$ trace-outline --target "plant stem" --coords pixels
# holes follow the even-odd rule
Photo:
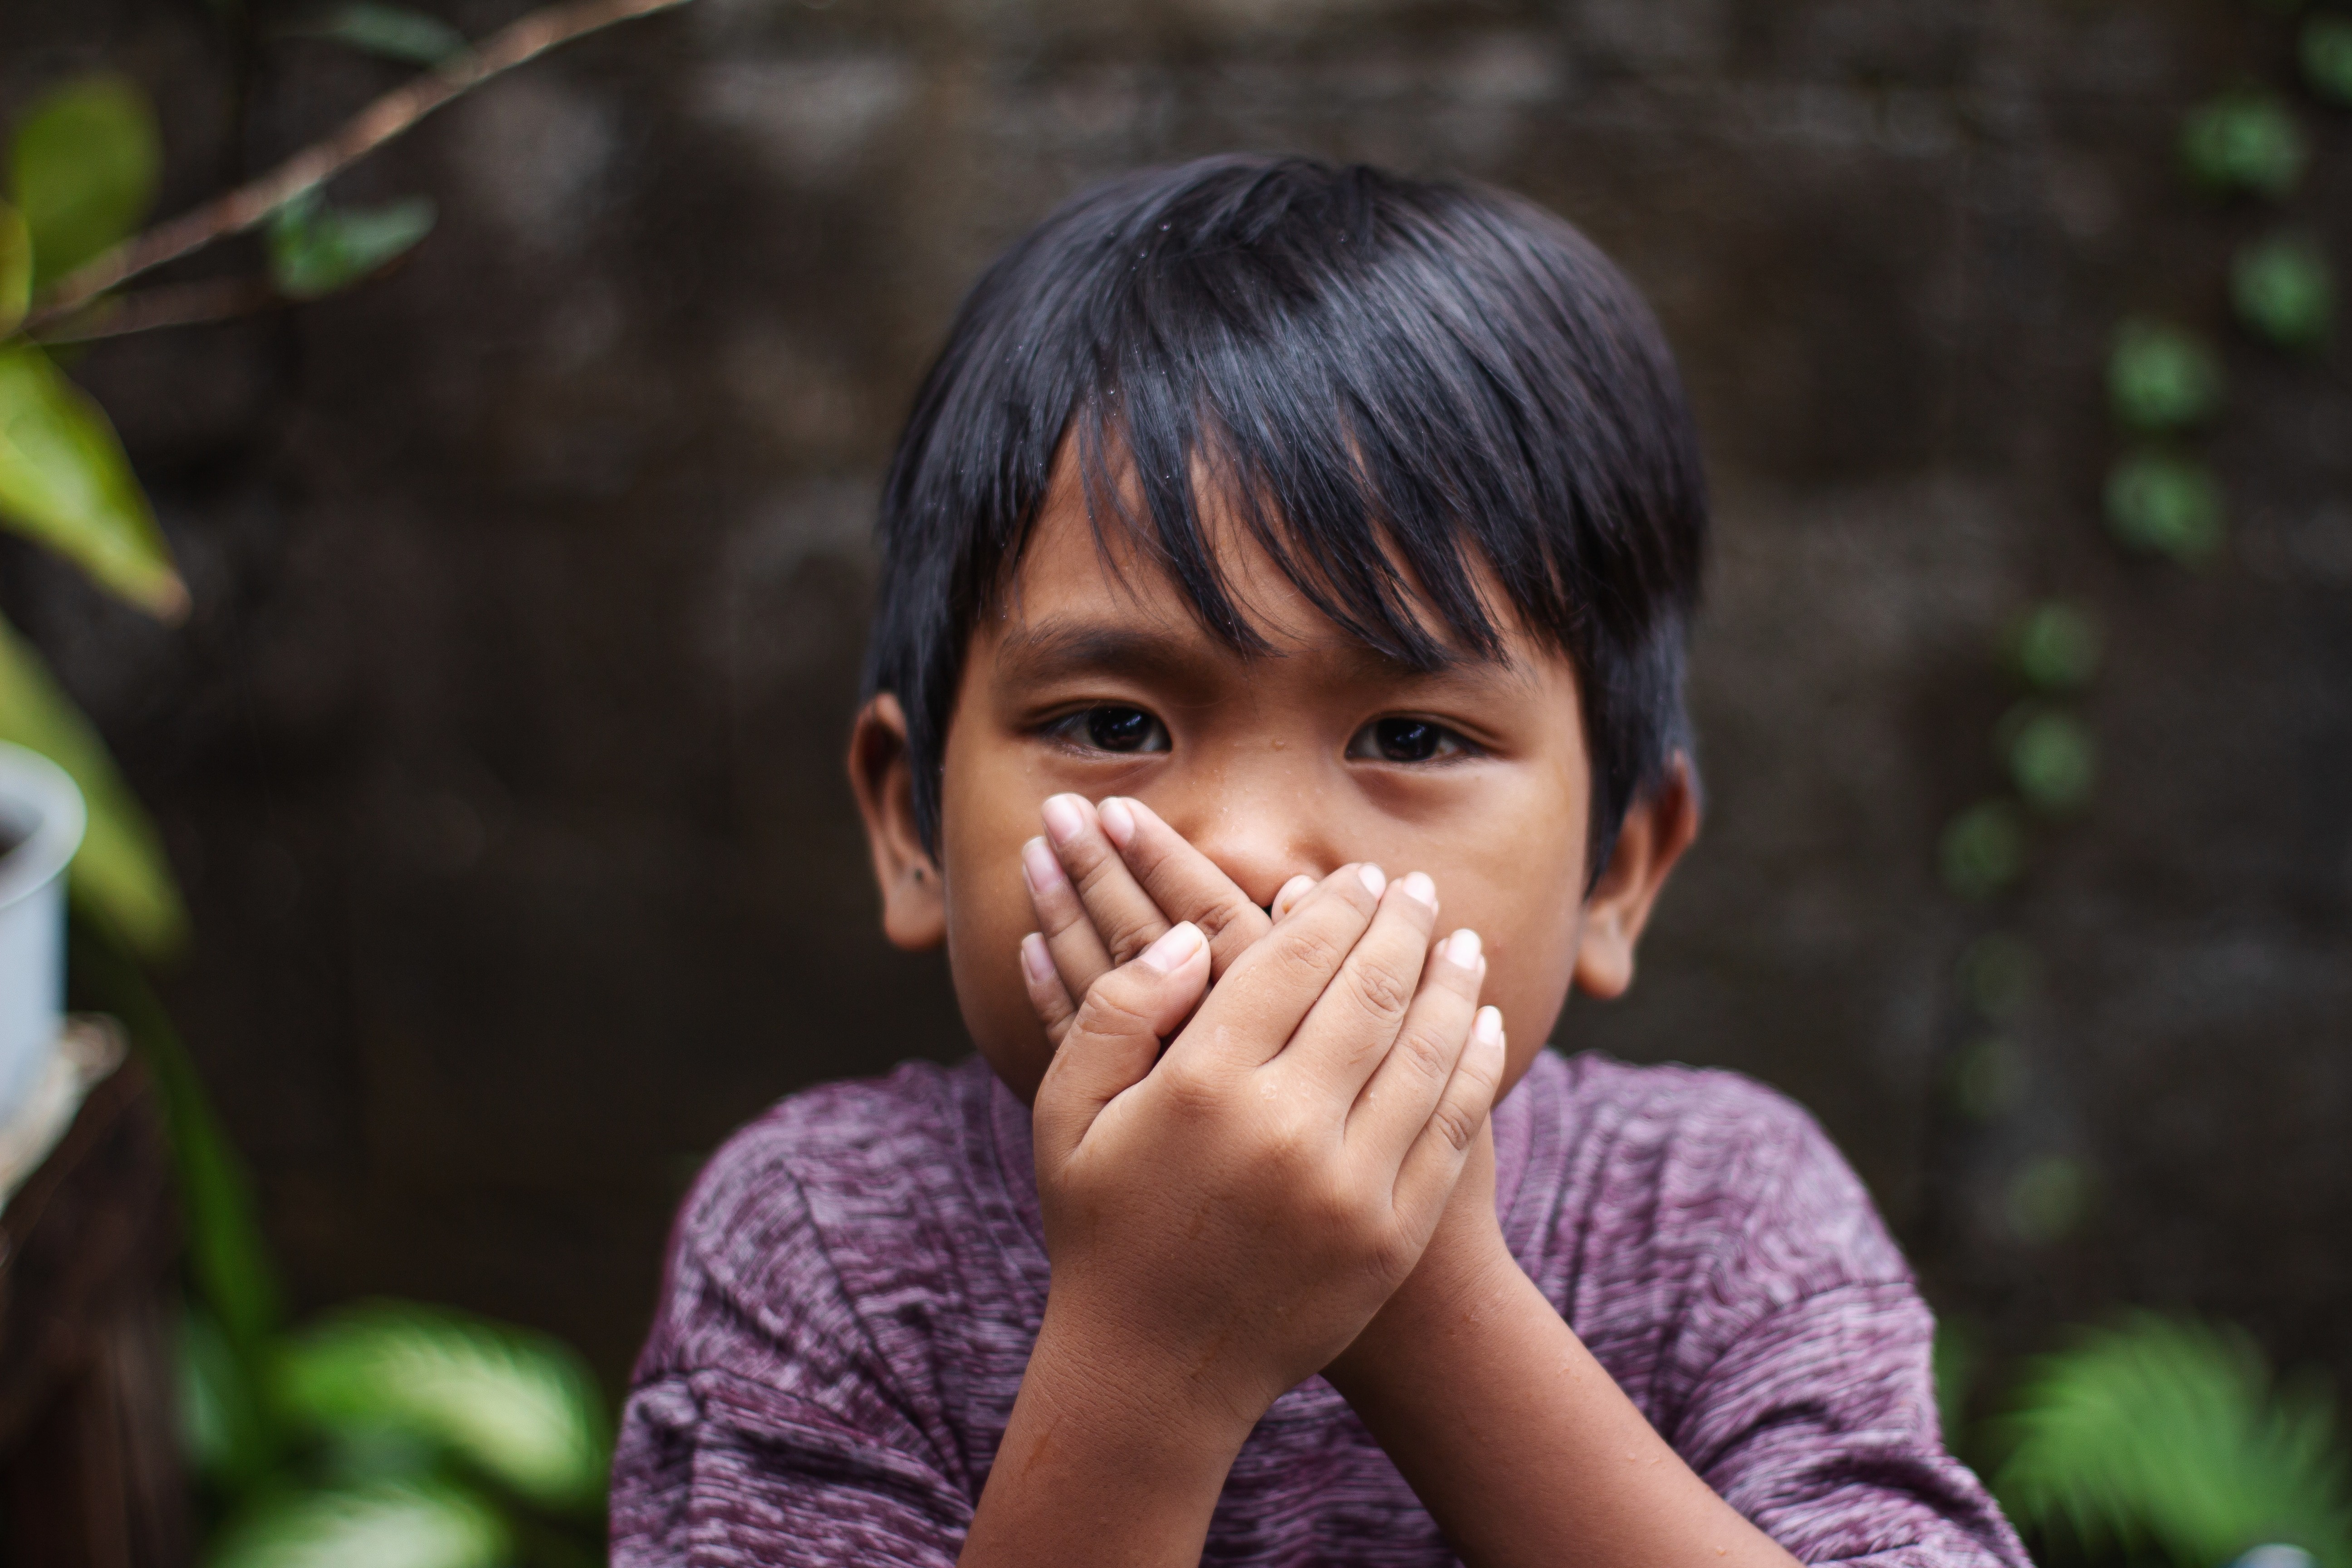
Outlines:
[[[287,203],[317,187],[457,97],[557,46],[612,25],[672,8],[687,0],[579,0],[530,12],[475,47],[375,100],[331,136],[298,153],[264,175],[166,223],[132,237],[75,269],[53,288],[25,323],[34,332],[134,277],[191,253],[218,239],[252,228]]]
[[[96,300],[75,310],[53,313],[36,341],[47,345],[89,342],[163,328],[213,323],[236,319],[288,302],[266,278],[217,279],[150,288],[115,298]]]

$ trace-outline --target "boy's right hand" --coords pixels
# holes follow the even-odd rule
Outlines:
[[[1286,888],[1282,921],[1244,904],[1257,929],[1225,954],[1191,921],[1160,931],[1132,957],[1114,953],[1058,1024],[1059,1047],[1037,1093],[1034,1121],[1040,1192],[1053,1275],[1040,1347],[1115,1373],[1120,1393],[1151,1418],[1204,1418],[1239,1438],[1280,1393],[1328,1364],[1359,1332],[1417,1263],[1487,1113],[1505,1064],[1499,1016],[1475,1004],[1485,963],[1468,932],[1432,950],[1434,889],[1418,874],[1388,884],[1375,867],[1347,866],[1314,886]],[[1251,922],[1235,910],[1219,935],[1238,940]]]

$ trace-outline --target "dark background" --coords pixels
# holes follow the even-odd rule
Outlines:
[[[995,249],[1085,182],[1139,163],[1226,149],[1294,150],[1497,180],[1583,225],[1649,292],[1683,358],[1710,447],[1720,545],[1694,679],[1711,816],[1622,1005],[1570,1006],[1565,1043],[1743,1068],[1811,1106],[1865,1175],[1944,1308],[2015,1351],[2119,1302],[2192,1307],[2247,1321],[2280,1357],[2352,1370],[2352,409],[2340,355],[2298,363],[2231,329],[2221,285],[2231,247],[2270,218],[2188,191],[2171,151],[2182,112],[2249,73],[2286,80],[2289,25],[2232,0],[1590,0],[1422,5],[1365,0],[703,0],[543,60],[449,110],[334,187],[353,203],[428,193],[442,222],[408,265],[348,296],[241,322],[95,345],[71,365],[116,418],[196,595],[185,627],[154,628],[19,546],[0,547],[0,599],[97,718],[162,824],[196,915],[195,942],[163,990],[257,1176],[268,1226],[304,1306],[373,1291],[443,1300],[562,1332],[618,1387],[648,1313],[666,1222],[686,1180],[730,1128],[804,1083],[963,1048],[940,963],[886,948],[840,763],[871,588],[866,529],[880,464],[960,291]],[[403,72],[187,0],[12,0],[0,13],[0,114],[75,69],[127,69],[162,105],[173,211],[319,136]],[[2051,593],[2090,605],[2108,628],[2107,666],[2087,700],[2104,774],[2087,817],[2040,834],[2029,879],[1990,906],[1960,902],[1937,879],[1942,825],[2002,782],[1989,734],[2017,691],[1997,646],[2019,609]],[[2227,344],[2234,401],[2210,447],[2233,504],[2231,550],[2201,573],[2123,555],[2100,530],[2098,488],[2115,451],[2100,377],[2117,319],[2164,313]],[[2007,1104],[1969,1113],[1951,1094],[1952,1065],[1987,1028],[1958,978],[1971,941],[1998,930],[2023,942],[2037,978],[2000,1028],[2021,1068]],[[2306,102],[2314,172],[2290,214],[2352,256],[2352,130]],[[2053,1168],[2084,1178],[2079,1220],[2019,1196]],[[520,13],[502,1],[433,7],[475,35]],[[252,267],[236,247],[194,271]]]

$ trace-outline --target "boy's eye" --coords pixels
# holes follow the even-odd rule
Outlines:
[[[1375,721],[1363,727],[1351,741],[1346,754],[1351,759],[1408,763],[1427,762],[1466,753],[1467,745],[1459,735],[1426,720],[1393,716]]]
[[[1100,705],[1071,716],[1055,727],[1066,737],[1097,750],[1119,753],[1160,752],[1169,750],[1169,736],[1160,721],[1143,710],[1127,705]]]

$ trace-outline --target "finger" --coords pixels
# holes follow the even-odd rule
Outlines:
[[[1389,887],[1371,922],[1297,1029],[1285,1053],[1287,1069],[1309,1077],[1350,1105],[1392,1047],[1419,988],[1436,912],[1436,894],[1429,877],[1416,871]]]
[[[1370,1158],[1384,1161],[1391,1180],[1440,1101],[1470,1041],[1486,964],[1477,933],[1463,929],[1437,944],[1424,964],[1421,984],[1395,1040],[1357,1097],[1349,1120],[1348,1139]]]
[[[1480,1007],[1472,1026],[1470,1040],[1439,1100],[1400,1168],[1395,1191],[1397,1208],[1429,1227],[1433,1226],[1462,1170],[1468,1152],[1491,1111],[1507,1061],[1503,1020],[1496,1007]]]
[[[1128,963],[1171,928],[1172,921],[1140,887],[1103,830],[1095,806],[1080,795],[1064,794],[1048,799],[1042,809],[1054,851],[1113,964]]]
[[[1170,1052],[1213,1056],[1246,1068],[1258,1067],[1280,1054],[1372,921],[1387,880],[1377,866],[1354,863],[1339,868],[1299,900],[1286,921],[1236,959]]]
[[[1090,988],[1072,1020],[1041,1081],[1033,1114],[1034,1136],[1040,1159],[1057,1168],[1077,1146],[1105,1105],[1151,1072],[1164,1039],[1180,1025],[1209,984],[1208,944],[1196,927],[1181,923],[1130,963],[1105,974]]]
[[[1032,838],[1022,848],[1023,874],[1037,920],[1040,932],[1063,984],[1072,995],[1083,995],[1093,982],[1115,964],[1057,858],[1043,838]]]
[[[1315,886],[1313,879],[1302,874],[1290,879],[1278,890],[1270,907],[1271,921],[1277,923],[1284,919],[1302,897]]]
[[[1100,826],[1143,891],[1166,919],[1188,921],[1201,927],[1211,944],[1213,976],[1222,976],[1236,957],[1268,931],[1272,920],[1222,868],[1139,801],[1110,796],[1097,808]]]
[[[1022,970],[1028,995],[1051,1043],[1059,1046],[1076,1010],[1071,994],[1062,980],[1044,938],[1035,932],[1024,937],[1021,945]]]

